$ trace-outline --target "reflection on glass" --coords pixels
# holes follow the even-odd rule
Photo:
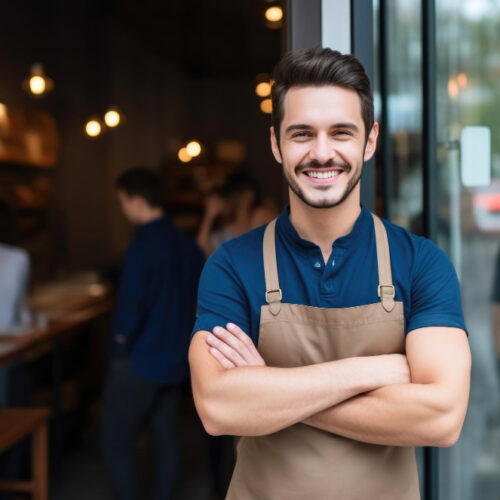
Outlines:
[[[391,165],[385,165],[385,174],[380,173],[379,179],[388,174],[392,180],[387,187],[385,212],[392,221],[418,234],[422,233],[422,188],[423,184],[421,142],[422,106],[422,75],[420,5],[419,1],[398,0],[385,3],[385,15],[386,57],[385,67],[376,70],[385,73],[387,87],[387,123],[380,123],[390,134],[391,153],[390,160]],[[380,114],[381,100],[377,85],[384,76],[376,72],[375,79],[375,96],[376,115]],[[374,4],[376,20],[380,2],[376,0]],[[378,41],[378,27],[376,23],[375,36]],[[380,51],[384,47],[376,47]]]
[[[423,174],[421,141],[422,133],[422,68],[421,45],[421,2],[417,0],[393,0],[384,2],[384,27],[379,25],[381,3],[377,0],[373,0],[374,24],[375,60],[381,61],[381,51],[385,51],[383,66],[375,65],[374,88],[375,119],[380,122],[381,129],[389,134],[388,144],[389,158],[381,158],[381,147],[376,159],[377,185],[377,207],[382,214],[381,204],[386,218],[416,234],[422,234],[423,196]],[[416,448],[416,454],[421,490],[423,490],[423,453],[421,448]],[[385,124],[383,120],[381,86],[385,80],[387,94],[386,101],[387,110]],[[386,39],[384,46],[380,45],[382,28]],[[388,184],[386,178],[391,179]],[[385,183],[385,189],[381,186]]]
[[[461,438],[454,448],[440,450],[440,500],[495,500],[499,498],[500,486],[500,415],[498,403],[499,389],[496,366],[498,357],[494,347],[494,328],[496,323],[490,321],[491,310],[500,320],[500,272],[498,264],[500,225],[500,88],[497,81],[500,70],[500,2],[481,0],[436,0],[437,39],[437,112],[439,188],[438,209],[438,244],[450,255],[461,281],[463,305],[473,359],[470,403]],[[461,134],[465,126],[486,126],[491,130],[491,184],[481,187],[463,186],[463,169],[460,165]],[[476,168],[478,165],[465,165],[464,168]]]

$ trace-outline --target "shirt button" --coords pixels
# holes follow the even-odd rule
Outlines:
[[[335,265],[335,260],[332,260],[332,267],[336,266]]]
[[[314,267],[314,268],[319,269],[321,268],[321,264],[319,261],[315,262]]]
[[[325,283],[325,287],[327,290],[331,290],[332,286],[333,285],[329,282],[327,282]]]

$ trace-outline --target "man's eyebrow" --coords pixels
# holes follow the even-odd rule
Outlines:
[[[287,134],[296,130],[311,130],[313,127],[309,125],[305,124],[292,124],[286,128],[285,133]]]
[[[335,124],[330,127],[331,129],[335,129],[344,128],[349,129],[355,132],[359,132],[359,127],[355,124],[351,122],[346,122],[344,123],[339,123]]]
[[[349,129],[356,133],[359,132],[359,127],[355,124],[351,122],[344,122],[340,123],[337,123],[330,126],[330,129],[341,129],[339,128]],[[285,129],[285,135],[296,130],[311,130],[314,128],[310,125],[304,124],[292,124]]]

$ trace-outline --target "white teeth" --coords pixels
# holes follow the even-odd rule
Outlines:
[[[338,171],[329,171],[323,172],[309,171],[307,172],[306,172],[308,176],[321,179],[330,178],[334,177],[340,174],[342,172]]]

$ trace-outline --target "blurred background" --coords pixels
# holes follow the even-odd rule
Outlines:
[[[108,353],[110,323],[120,259],[133,234],[117,203],[114,182],[119,173],[139,164],[162,171],[167,212],[177,226],[199,239],[208,212],[214,211],[213,195],[222,196],[234,174],[247,176],[258,189],[262,223],[285,206],[288,198],[279,166],[274,162],[269,145],[271,72],[285,50],[320,44],[359,56],[372,80],[377,120],[382,124],[377,157],[364,167],[362,201],[381,216],[434,240],[452,259],[461,282],[464,311],[473,357],[472,388],[468,414],[460,440],[453,448],[418,450],[423,499],[464,500],[500,498],[500,419],[498,369],[500,349],[500,103],[500,0],[214,0],[166,1],[144,0],[68,2],[52,0],[4,3],[0,41],[0,242],[23,250],[30,264],[23,280],[26,300],[17,321],[0,325],[0,368],[17,371],[16,391],[0,388],[4,406],[44,406],[50,408],[50,499],[111,498],[105,470],[98,448],[100,398]],[[195,414],[186,383],[180,414],[181,464],[179,499],[211,498],[213,487],[212,449]],[[140,470],[146,485],[151,470],[151,438],[146,431],[139,443]],[[217,450],[221,482],[226,481],[232,468],[232,442]],[[3,466],[24,461],[4,454]],[[17,455],[30,455],[26,446]]]

